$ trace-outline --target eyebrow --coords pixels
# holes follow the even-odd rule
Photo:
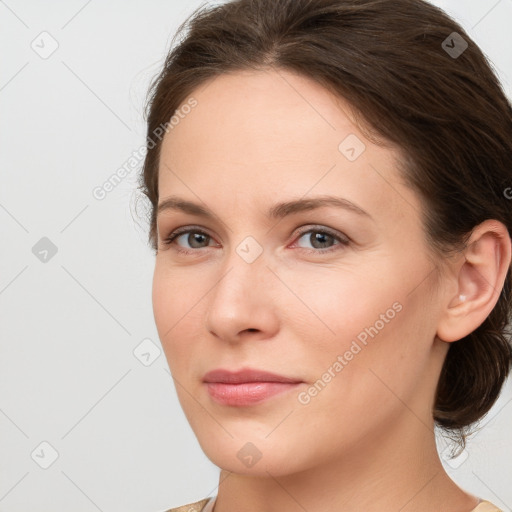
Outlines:
[[[283,218],[289,215],[295,214],[300,212],[312,210],[324,207],[334,207],[344,209],[372,219],[371,215],[354,203],[344,198],[326,195],[305,199],[292,200],[275,204],[267,211],[267,217],[274,219]],[[174,210],[181,211],[185,213],[210,219],[212,219],[216,217],[208,208],[176,196],[169,196],[157,205],[157,215],[164,211]]]

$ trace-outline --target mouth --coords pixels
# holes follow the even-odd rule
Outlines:
[[[207,373],[203,378],[203,381],[211,398],[216,402],[223,405],[236,406],[240,407],[254,405],[260,403],[277,395],[292,390],[304,382],[300,379],[288,377],[271,373],[265,371],[252,369],[244,369],[232,372],[227,370],[218,369]]]

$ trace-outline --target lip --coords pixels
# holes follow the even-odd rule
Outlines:
[[[269,382],[292,383],[296,383],[303,382],[299,379],[291,378],[257,369],[248,368],[244,368],[239,370],[233,371],[222,369],[216,369],[206,373],[203,378],[203,382],[212,383],[225,383],[234,384],[254,382]]]
[[[221,369],[216,369],[205,374],[202,381],[206,384],[209,395],[215,401],[223,405],[236,406],[246,406],[258,404],[274,396],[290,390],[296,387],[303,382],[299,379],[287,377],[260,370],[248,368],[236,371],[232,371]]]

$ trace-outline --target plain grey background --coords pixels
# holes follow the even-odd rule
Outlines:
[[[2,55],[0,78],[1,173],[0,205],[1,247],[0,262],[0,511],[137,511],[158,512],[215,494],[219,471],[202,452],[180,408],[154,323],[151,302],[151,284],[154,258],[146,242],[146,225],[135,215],[136,181],[142,162],[130,160],[144,143],[145,129],[142,113],[149,80],[158,72],[177,26],[202,2],[150,0],[146,2],[82,0],[44,2],[11,0],[0,1],[0,40]],[[493,501],[505,511],[512,511],[512,386],[509,379],[497,404],[483,422],[486,426],[469,441],[468,449],[457,459],[443,462],[455,481],[470,492]],[[512,0],[438,0],[434,2],[456,18],[491,59],[509,97],[512,97]],[[95,193],[122,165],[128,170],[126,178],[101,199]],[[439,449],[443,459],[450,445],[440,436]]]

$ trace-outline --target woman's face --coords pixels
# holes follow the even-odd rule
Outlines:
[[[448,344],[435,337],[440,308],[432,285],[434,276],[420,219],[421,204],[416,194],[401,183],[397,169],[397,151],[372,144],[346,115],[349,106],[309,79],[284,71],[235,72],[217,77],[193,93],[193,107],[181,109],[182,115],[163,140],[159,174],[159,204],[171,198],[191,202],[210,213],[206,216],[190,209],[162,208],[157,218],[159,244],[153,283],[153,307],[157,327],[182,407],[204,451],[216,465],[236,473],[284,475],[348,457],[354,448],[359,451],[406,428],[413,436],[430,425],[435,386]],[[208,384],[203,381],[206,373],[218,369],[232,371],[256,369],[292,379],[295,384]],[[189,229],[167,246],[165,241],[178,227]],[[316,207],[311,202],[328,196],[339,200]],[[297,203],[294,207],[277,206],[289,202]]]

